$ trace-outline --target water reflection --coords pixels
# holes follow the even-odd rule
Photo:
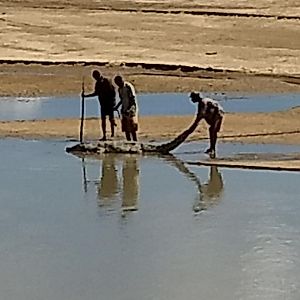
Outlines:
[[[81,158],[82,166],[82,171],[83,185],[83,189],[85,193],[87,193],[88,187],[87,180],[86,167],[85,162],[85,158],[83,157]]]
[[[208,181],[202,186],[202,191],[201,208],[202,210],[218,204],[221,199],[221,198],[223,191],[224,186],[222,176],[217,167],[218,166],[211,166],[210,168]]]
[[[89,180],[87,175],[88,171],[87,170],[85,158],[82,158],[82,166],[83,188],[84,192],[87,194],[89,183],[93,183],[96,184],[96,190],[99,207],[108,207],[115,203],[115,199],[120,195],[122,202],[121,208],[123,214],[129,211],[136,211],[138,208],[137,204],[139,196],[139,160],[140,160],[139,156],[133,155],[107,154],[103,154],[100,158],[100,163],[99,180]]]
[[[137,204],[139,196],[139,162],[136,156],[130,156],[123,160],[122,177],[123,181],[122,198],[122,210],[124,214],[127,211],[133,211],[137,210]]]
[[[94,181],[97,186],[97,195],[99,207],[108,207],[112,205],[118,197],[121,199],[121,208],[122,216],[126,216],[126,212],[137,211],[140,191],[140,164],[141,156],[130,154],[126,155],[118,154],[103,154],[100,158],[100,171],[99,180]],[[157,157],[164,162],[176,168],[176,170],[182,174],[196,186],[197,194],[194,201],[193,210],[196,214],[218,204],[222,198],[224,186],[222,175],[216,166],[211,166],[209,169],[208,181],[202,184],[199,178],[194,172],[189,169],[183,161],[172,155]],[[82,165],[83,187],[85,193],[87,193],[88,187],[87,173],[85,159],[82,157]]]
[[[199,178],[185,165],[183,161],[173,156],[170,156],[165,158],[166,161],[176,167],[178,171],[182,173],[186,177],[194,183],[198,191],[198,195],[196,196],[195,203],[193,207],[194,213],[199,213],[200,211],[207,210],[209,207],[217,205],[221,201],[223,192],[224,186],[222,175],[219,170],[217,166],[211,166],[209,169],[209,174],[208,181],[202,185]]]
[[[217,166],[211,166],[209,169],[209,177],[207,182],[203,184],[202,185],[196,176],[198,182],[196,182],[198,187],[199,193],[198,197],[196,197],[195,202],[193,209],[195,213],[198,213],[211,207],[216,205],[221,201],[223,192],[224,186],[222,175],[219,171]]]
[[[99,206],[105,206],[109,205],[110,200],[114,198],[114,197],[118,192],[119,185],[118,178],[118,174],[116,164],[116,159],[115,155],[104,155],[102,160],[102,164],[100,173],[101,175],[97,189],[97,193],[99,201]]]

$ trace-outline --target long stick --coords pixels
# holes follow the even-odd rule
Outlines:
[[[80,133],[80,143],[83,143],[83,129],[84,123],[85,107],[84,100],[85,100],[83,95],[84,93],[84,79],[83,77],[82,83],[82,87],[81,104],[81,116]]]

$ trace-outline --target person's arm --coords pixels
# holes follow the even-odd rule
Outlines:
[[[84,94],[84,92],[82,92],[81,96],[85,98],[88,98],[98,96],[99,92],[98,94],[98,89],[97,84],[96,82],[95,87],[94,92],[93,92],[89,94]]]
[[[82,92],[82,97],[86,98],[93,97],[97,96],[98,95],[95,91],[92,93],[88,94],[84,94],[84,92]]]
[[[127,83],[127,87],[128,97],[130,101],[130,105],[129,109],[130,111],[132,106],[136,107],[137,103],[136,105],[136,100],[134,88],[132,85],[128,84]]]
[[[96,93],[92,93],[90,94],[84,95],[85,98],[94,97],[98,95]]]
[[[127,84],[127,89],[129,101],[129,106],[127,110],[127,114],[132,117],[136,116],[137,112],[137,106],[135,92],[134,88],[131,84]]]
[[[121,99],[116,105],[114,108],[114,110],[118,110],[118,109],[120,106],[122,102]]]

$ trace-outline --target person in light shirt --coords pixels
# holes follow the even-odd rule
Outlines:
[[[216,150],[217,136],[222,124],[223,119],[224,115],[224,111],[220,104],[215,100],[209,98],[205,98],[198,92],[190,92],[190,98],[193,103],[198,103],[198,116],[206,121],[209,126],[209,131],[210,147],[204,152],[212,158],[216,158]]]
[[[138,114],[138,107],[136,99],[135,89],[131,83],[127,82],[118,74],[114,79],[115,84],[118,86],[118,91],[120,100],[118,104],[114,107],[116,111],[121,105],[121,110],[122,120],[121,122],[122,126],[122,130],[125,134],[127,141],[137,141],[138,119],[137,120]]]

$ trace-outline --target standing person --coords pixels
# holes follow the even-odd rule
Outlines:
[[[125,134],[127,141],[137,141],[138,120],[137,118],[138,112],[138,108],[136,98],[135,90],[132,84],[124,81],[125,80],[119,75],[114,78],[114,81],[118,87],[118,91],[120,100],[118,104],[116,105],[115,109],[118,109],[119,106],[122,105],[121,109],[122,119],[122,130]]]
[[[205,120],[210,127],[209,128],[210,147],[204,152],[212,158],[215,158],[216,154],[217,135],[221,127],[222,122],[224,113],[224,111],[220,104],[216,101],[212,99],[208,98],[203,98],[199,92],[192,92],[190,95],[191,101],[194,103],[198,103],[198,117],[205,119]]]
[[[105,141],[106,139],[106,116],[109,116],[109,119],[111,127],[111,137],[114,137],[114,128],[116,125],[114,118],[114,109],[116,102],[116,94],[114,86],[110,80],[102,76],[98,70],[94,70],[92,73],[92,77],[96,80],[94,91],[93,93],[85,95],[82,93],[82,97],[93,97],[98,96],[100,106],[101,118],[101,126],[103,135],[100,140]]]

